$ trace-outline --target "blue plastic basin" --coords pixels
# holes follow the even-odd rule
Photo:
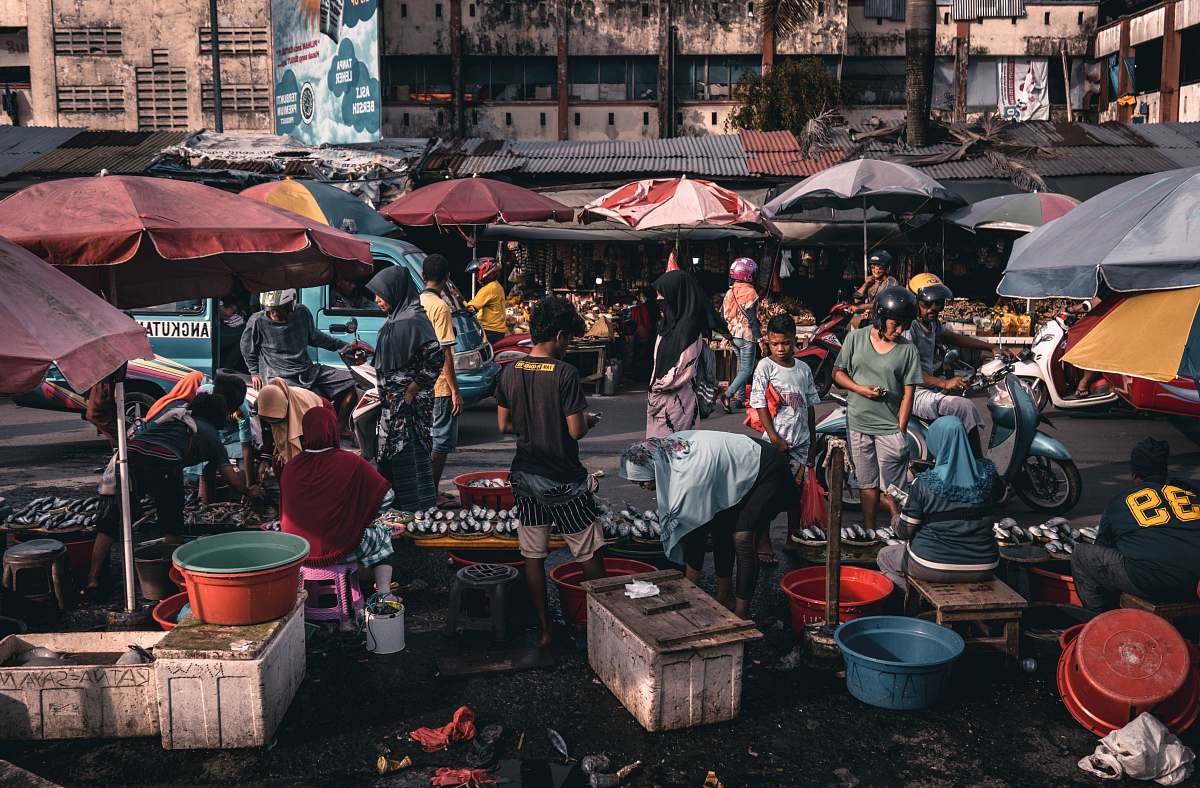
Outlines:
[[[834,637],[842,652],[846,667],[847,688],[853,696],[868,704],[889,709],[922,709],[940,702],[945,696],[953,663],[961,656],[965,646],[962,637],[950,629],[919,619],[894,616],[871,616],[850,621],[838,626]]]

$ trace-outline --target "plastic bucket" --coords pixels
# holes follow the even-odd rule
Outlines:
[[[965,647],[964,639],[952,630],[924,620],[897,616],[871,616],[856,619],[839,626],[834,635],[846,665],[847,688],[852,695],[865,703],[883,708],[901,710],[922,709],[942,701],[947,693],[953,663],[961,656]]]
[[[140,544],[134,552],[135,567],[142,594],[146,599],[153,601],[162,600],[179,592],[178,586],[170,579],[171,557],[177,546],[166,544],[160,541]]]
[[[843,623],[865,616],[875,616],[883,612],[884,604],[893,589],[893,583],[880,572],[857,567],[842,566],[840,570],[840,594],[838,620]],[[825,593],[826,571],[824,566],[797,569],[787,573],[780,579],[780,586],[789,600],[789,609],[793,629],[797,634],[802,634],[806,625],[825,621],[826,602]]]
[[[365,618],[366,646],[368,651],[377,654],[391,654],[404,650],[405,643],[404,609],[403,605],[398,612],[385,615],[379,615],[366,611]]]
[[[161,600],[151,611],[153,619],[157,622],[161,629],[168,631],[174,629],[177,623],[177,618],[182,609],[188,602],[188,595],[185,591]]]
[[[464,550],[460,552],[449,552],[449,556],[454,566],[458,569],[481,563],[496,564],[515,568],[520,572],[524,571],[525,561],[517,550],[488,549],[484,550]]]
[[[605,553],[610,556],[640,561],[651,564],[660,569],[682,569],[682,566],[672,563],[663,551],[661,541],[651,544],[628,541],[624,541],[613,544],[606,545]]]
[[[576,561],[557,566],[549,572],[550,580],[557,586],[561,604],[567,621],[574,624],[584,624],[587,620],[587,592],[579,585],[584,579],[583,566]],[[602,559],[607,577],[641,574],[657,571],[654,566],[640,561],[620,558],[606,557]]]
[[[296,605],[302,559],[274,569],[241,573],[207,574],[181,569],[194,614],[205,623],[223,625],[248,625],[277,619],[287,614]]]
[[[1035,567],[1028,567],[1031,602],[1039,603],[1059,604],[1082,607],[1082,603],[1077,594],[1075,583],[1071,575],[1057,573]]]
[[[476,487],[469,486],[469,482],[482,479],[499,479],[507,482],[509,475],[509,471],[503,470],[469,472],[455,477],[453,481],[459,492],[461,504],[464,508],[477,505],[490,509],[512,509],[515,505],[515,498],[511,487],[494,488]]]

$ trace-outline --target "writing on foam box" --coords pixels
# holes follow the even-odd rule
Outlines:
[[[149,665],[136,668],[71,668],[35,670],[29,669],[0,672],[0,690],[24,690],[28,689],[97,687],[102,688],[141,687],[147,685],[150,681]]]

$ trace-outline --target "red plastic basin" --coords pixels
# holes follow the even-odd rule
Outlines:
[[[893,583],[880,572],[857,567],[843,566],[840,570],[840,595],[838,615],[839,623],[862,617],[882,614],[885,601],[893,589]],[[789,600],[789,609],[793,630],[798,633],[802,633],[806,625],[822,622],[825,618],[826,598],[825,594],[826,568],[818,566],[797,569],[787,573],[780,579],[780,586]]]
[[[66,556],[73,575],[78,581],[86,580],[90,569],[91,559],[96,536],[95,532],[85,532],[63,533],[55,534],[50,537],[63,543],[66,549]],[[11,532],[14,542],[18,543],[37,538],[46,538],[43,532],[25,534],[20,531]]]
[[[1057,683],[1064,704],[1076,721],[1099,738],[1123,726],[1143,712],[1151,712],[1173,732],[1181,733],[1189,728],[1200,714],[1200,679],[1195,668],[1193,651],[1171,623],[1151,613],[1128,609],[1119,609],[1102,614],[1079,628],[1072,627],[1061,635],[1066,647],[1057,665]]]
[[[1082,607],[1082,603],[1077,594],[1075,582],[1072,576],[1053,572],[1035,567],[1028,567],[1031,602],[1061,604]]]
[[[188,592],[182,592],[166,598],[159,602],[152,610],[152,617],[163,630],[169,631],[175,628],[177,617],[184,605],[188,603]]]
[[[467,473],[454,477],[453,482],[459,491],[462,507],[468,507],[477,505],[490,509],[512,509],[515,505],[515,499],[511,487],[495,488],[473,487],[468,486],[469,482],[482,479],[498,479],[508,482],[509,471],[492,470]]]
[[[584,579],[583,566],[576,561],[556,566],[548,575],[557,587],[564,614],[569,623],[584,624],[587,620],[587,592],[579,585]],[[641,574],[657,571],[656,567],[643,562],[629,559],[606,557],[602,559],[606,575],[610,577]]]
[[[183,576],[187,594],[191,601],[193,614],[205,623],[223,625],[247,625],[274,620],[286,615],[295,605],[298,594],[300,571],[305,555],[298,560],[272,569],[242,573],[199,573],[176,566]]]

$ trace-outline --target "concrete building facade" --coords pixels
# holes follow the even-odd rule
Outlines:
[[[536,140],[627,140],[727,132],[735,88],[743,76],[790,58],[817,56],[842,83],[847,100],[842,114],[852,123],[898,120],[903,114],[905,0],[817,0],[813,17],[791,36],[765,34],[756,0],[381,0],[381,76],[384,137],[454,136]],[[6,73],[24,103],[17,112],[17,123],[133,130],[213,127],[207,0],[162,0],[148,8],[145,0],[0,0],[0,77],[4,71],[2,30],[18,31],[27,41],[25,70]],[[1057,118],[1086,105],[1088,47],[1097,23],[1097,2],[1082,0],[938,0],[936,109],[955,116],[996,109],[997,62],[1006,57],[1048,64],[1050,100]],[[225,128],[269,130],[271,122],[270,0],[219,0]]]
[[[1122,17],[1105,21],[1095,36],[1095,53],[1101,72],[1101,119],[1149,123],[1200,122],[1200,0],[1169,0],[1163,3],[1149,4]]]

